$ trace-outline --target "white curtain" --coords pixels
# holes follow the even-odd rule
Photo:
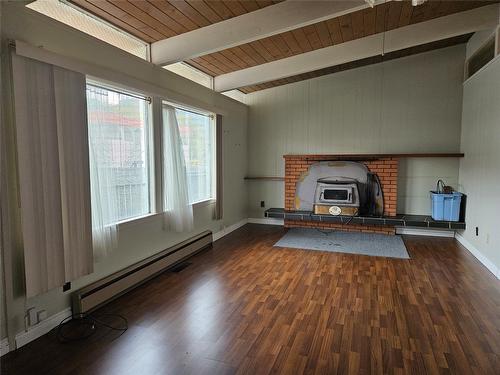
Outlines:
[[[180,134],[175,108],[164,104],[163,107],[163,133],[162,137],[163,163],[163,171],[162,175],[163,183],[163,189],[164,225],[165,229],[181,232],[189,231],[193,229],[193,213],[192,206],[189,202],[186,169],[186,165],[184,155],[184,151]]]
[[[102,149],[100,142],[106,139],[106,115],[109,111],[107,97],[103,91],[97,88],[92,90],[87,93],[88,99],[92,106],[93,111],[92,124],[89,128],[89,151],[91,182],[92,212],[92,230],[94,254],[97,261],[103,258],[110,252],[117,247],[118,231],[116,223],[119,221],[118,214],[118,193],[116,189],[110,189],[109,186],[113,185],[114,175],[114,170],[106,166],[106,163],[99,159],[107,157],[98,151]]]
[[[21,216],[26,284],[26,293],[28,297],[40,294],[92,272],[93,268],[88,151],[86,143],[81,141],[87,139],[87,125],[85,87],[85,75],[12,54],[12,64],[14,99],[21,209]]]

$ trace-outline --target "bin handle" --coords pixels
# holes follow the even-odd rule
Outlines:
[[[436,187],[436,191],[438,194],[442,194],[444,192],[444,188],[445,184],[443,180],[441,179],[440,178],[437,182]]]

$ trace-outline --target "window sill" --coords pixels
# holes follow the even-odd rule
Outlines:
[[[193,209],[195,209],[199,207],[202,207],[215,204],[216,200],[211,198],[209,199],[192,203]]]
[[[118,230],[126,229],[126,228],[135,226],[141,224],[156,220],[156,219],[161,217],[162,213],[151,213],[143,216],[133,218],[122,221],[117,224]],[[213,205],[216,203],[215,199],[208,199],[202,201],[196,202],[192,204],[194,210],[203,207]]]
[[[151,213],[143,216],[133,218],[122,221],[118,223],[117,222],[118,230],[122,230],[137,225],[145,223],[152,221],[158,217],[162,215],[158,213]]]

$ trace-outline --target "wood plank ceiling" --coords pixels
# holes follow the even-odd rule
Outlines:
[[[430,0],[422,5],[413,7],[410,1],[393,1],[289,31],[186,61],[190,65],[212,76],[216,76],[330,46],[361,38],[378,33],[491,4],[499,1],[468,1]],[[188,1],[171,0],[69,0],[74,4],[102,18],[147,42],[153,42],[212,24],[275,4],[280,1],[231,0],[227,1],[200,0]],[[329,70],[338,72],[339,66],[240,89],[245,93],[259,90],[326,74]],[[343,64],[343,69],[353,64]],[[440,44],[429,43],[436,48]]]
[[[257,91],[301,81],[339,72],[360,67],[374,64],[399,58],[438,49],[466,43],[472,35],[472,33],[433,42],[384,54],[350,62],[293,76],[260,84],[243,87],[239,88],[240,91],[246,94]]]
[[[244,0],[240,1],[232,0],[225,1],[201,0],[183,1],[177,0],[68,0],[72,3],[149,43],[164,39],[219,22],[272,5],[281,1],[254,1]]]

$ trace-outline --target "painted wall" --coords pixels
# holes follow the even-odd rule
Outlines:
[[[500,232],[498,228],[498,223],[500,204],[500,168],[499,164],[500,160],[500,55],[494,60],[464,83],[461,150],[466,154],[460,163],[460,188],[467,196],[467,210],[466,214],[467,228],[462,234],[464,238],[478,250],[489,263],[496,267],[497,277],[500,277]],[[479,227],[479,236],[475,234],[475,227]]]
[[[249,176],[284,176],[284,154],[325,153],[391,153],[458,152],[460,145],[463,65],[465,56],[465,45],[460,45],[404,58],[266,90],[247,95],[246,102],[250,107],[249,124]],[[428,191],[433,189],[438,178],[442,178],[449,184],[456,186],[458,179],[459,160],[437,159],[410,159],[401,163],[398,211],[406,213],[430,214]],[[249,193],[249,217],[262,217],[264,209],[260,208],[260,201],[264,200],[267,207],[283,207],[283,182],[259,181],[248,181]]]
[[[247,217],[246,199],[247,195],[244,180],[247,164],[247,109],[245,105],[153,65],[102,42],[16,4],[8,4],[2,3],[2,37],[4,41],[8,38],[21,40],[36,46],[42,46],[48,50],[125,73],[138,79],[170,90],[183,96],[188,100],[221,109],[224,113],[223,127],[224,135],[224,218],[220,221],[212,221],[212,207],[208,204],[195,206],[195,228],[192,233],[171,233],[163,231],[160,217],[154,217],[130,224],[119,226],[119,246],[111,256],[96,264],[94,273],[73,283],[74,290],[145,258],[206,229],[216,232]],[[14,273],[6,286],[12,295],[8,301],[8,326],[10,336],[24,329],[24,316],[26,307],[35,306],[39,309],[46,309],[49,316],[69,307],[69,293],[63,294],[61,290],[54,290],[46,294],[25,301],[22,283],[23,278],[22,263],[22,246],[16,242],[9,263],[4,266]],[[16,200],[14,191],[10,200]]]

